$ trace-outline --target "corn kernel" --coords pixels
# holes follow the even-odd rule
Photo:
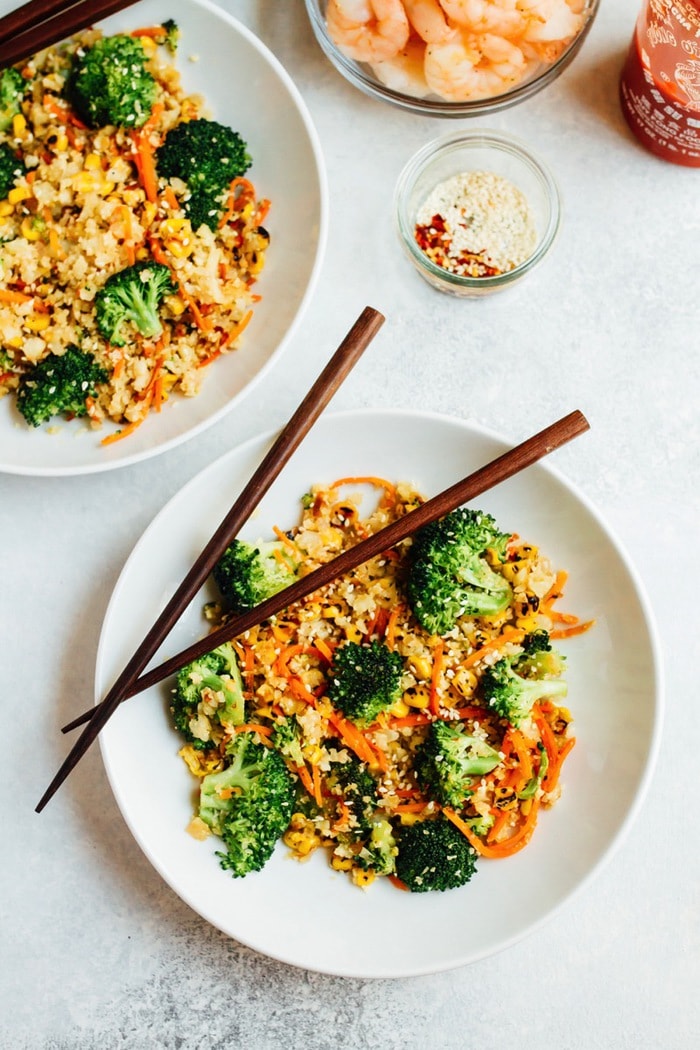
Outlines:
[[[67,134],[62,133],[57,136],[56,141],[54,145],[56,152],[63,152],[67,149],[69,144]]]
[[[96,190],[99,184],[94,174],[88,171],[84,171],[77,174],[73,180],[73,185],[78,192],[88,193]]]
[[[353,867],[352,860],[334,855],[333,855],[330,862],[333,869],[341,871],[348,871]]]
[[[157,205],[153,202],[147,201],[144,206],[142,220],[141,218],[142,225],[146,228],[150,227],[155,217],[157,210]]]
[[[369,885],[375,880],[376,876],[375,871],[362,869],[355,867],[352,871],[352,880],[355,885],[361,888],[363,888]]]
[[[409,659],[409,663],[419,679],[430,680],[432,672],[432,667],[428,658],[424,656],[411,656]]]
[[[136,250],[135,254],[137,261],[143,261],[147,260],[150,256],[148,249],[142,246]]]
[[[430,698],[427,690],[418,688],[413,692],[405,694],[405,700],[408,706],[421,710],[428,707]]]
[[[540,623],[538,615],[536,612],[530,612],[529,614],[522,616],[516,618],[516,626],[521,629],[529,633],[534,631],[539,627]]]
[[[194,247],[190,244],[184,244],[183,242],[172,239],[164,242],[164,245],[168,251],[177,258],[187,258],[191,253]]]
[[[31,192],[28,187],[19,186],[10,190],[7,196],[7,200],[13,205],[14,205],[28,199],[32,196]]]
[[[14,209],[13,205],[7,200],[0,203],[0,217],[7,217],[13,213]]]
[[[178,296],[173,295],[166,297],[165,302],[170,312],[175,316],[179,316],[185,311],[185,302]]]
[[[406,717],[409,713],[410,709],[407,703],[403,699],[399,699],[394,703],[390,709],[392,716],[399,718]]]
[[[37,333],[44,331],[49,327],[51,318],[45,314],[35,314],[29,316],[24,319],[24,325],[31,331]]]
[[[363,637],[358,628],[354,625],[349,625],[345,627],[345,633],[347,640],[356,643],[360,643]]]
[[[156,49],[156,43],[151,36],[139,36],[139,41],[142,45],[145,51],[149,52],[154,52]]]
[[[87,170],[94,171],[101,170],[102,165],[101,162],[101,158],[95,152],[87,155],[84,161],[84,169]]]
[[[305,749],[305,756],[308,760],[310,762],[315,765],[319,763],[323,757],[323,750],[317,745],[311,745]]]
[[[401,825],[405,826],[409,826],[414,824],[418,822],[420,818],[419,814],[406,812],[399,814],[399,818]]]
[[[264,267],[265,261],[265,256],[260,253],[254,253],[249,266],[249,272],[252,274],[257,274],[261,272]]]
[[[172,217],[163,221],[160,228],[163,236],[176,234],[184,227],[188,220],[184,218]]]
[[[22,221],[20,228],[20,232],[25,239],[29,241],[37,241],[40,237],[40,230],[35,223],[32,217],[27,216]]]
[[[23,340],[21,336],[17,336],[7,340],[7,344],[12,348],[21,348],[23,344]]]
[[[112,193],[115,188],[115,183],[111,181],[107,180],[103,180],[99,186],[98,189],[99,194],[103,196],[107,196]]]
[[[26,129],[26,120],[23,114],[20,113],[15,115],[12,120],[13,134],[15,138],[20,138],[23,136]]]

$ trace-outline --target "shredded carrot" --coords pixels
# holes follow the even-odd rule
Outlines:
[[[265,198],[260,201],[257,213],[255,219],[256,224],[259,225],[263,223],[271,207],[271,201]]]
[[[163,25],[156,25],[130,31],[130,35],[134,37],[147,37],[157,41],[161,39],[165,39],[167,35],[167,31]]]
[[[392,607],[390,612],[387,624],[385,638],[386,643],[389,648],[394,650],[396,643],[395,633],[398,619],[403,610],[402,604],[397,604]]]
[[[296,771],[308,795],[313,798],[314,796],[314,788],[312,779],[306,766],[304,765],[300,765],[296,767]]]
[[[408,888],[406,884],[395,875],[390,873],[387,877],[394,887],[400,890],[408,892]]]
[[[163,191],[163,197],[168,206],[172,210],[178,210],[180,206],[179,202],[171,186],[167,185]]]
[[[323,804],[322,786],[321,783],[320,771],[317,764],[313,763],[311,767],[313,790],[313,796],[315,801],[319,808],[322,808]]]
[[[316,638],[315,643],[315,647],[324,658],[329,665],[333,659],[333,650],[322,638]]]
[[[475,850],[485,857],[496,859],[508,857],[519,851],[527,845],[534,831],[537,818],[538,808],[537,802],[533,800],[525,820],[515,832],[507,839],[501,842],[496,842],[490,845],[476,835],[454,810],[443,806],[443,813],[466,837]]]
[[[220,350],[230,345],[241,335],[249,323],[253,315],[252,309],[249,309],[241,320],[228,331],[220,343]]]
[[[377,605],[374,615],[368,624],[365,633],[370,638],[374,635],[381,637],[385,636],[389,617],[389,613],[385,607],[381,605]]]
[[[333,482],[330,488],[334,489],[348,485],[361,485],[365,484],[380,488],[384,490],[384,495],[382,499],[382,503],[390,504],[395,501],[396,493],[396,489],[394,485],[387,480],[377,476],[370,475],[368,476],[353,476],[343,477]]]
[[[511,626],[506,626],[499,636],[485,643],[467,656],[460,666],[464,668],[469,668],[479,662],[485,654],[499,648],[509,642],[517,643],[523,639],[525,635],[525,631]]]
[[[498,810],[495,816],[494,823],[487,833],[486,840],[487,844],[491,845],[504,828],[510,818],[510,814],[508,810]]]
[[[337,730],[348,747],[362,760],[373,766],[377,764],[376,753],[364,736],[354,725],[334,711],[329,714],[329,721]]]
[[[415,801],[417,802],[402,803],[394,808],[392,812],[397,814],[406,813],[414,813],[421,812],[430,804],[425,801]]]
[[[562,639],[575,636],[584,633],[592,627],[597,622],[593,619],[588,621],[575,624],[571,626],[554,629],[550,631],[550,638],[555,639]]]
[[[88,130],[87,125],[82,122],[68,107],[63,104],[54,96],[48,95],[44,95],[42,102],[45,109],[60,120],[64,125],[72,125],[77,128],[83,130]]]
[[[566,613],[555,610],[551,610],[548,614],[553,623],[576,624],[580,622],[578,617],[573,614]]]
[[[255,199],[255,188],[251,181],[242,177],[237,177],[232,180],[229,187],[229,193],[227,207],[219,223],[220,228],[229,222],[244,203],[248,203],[243,198]]]
[[[113,433],[100,440],[102,445],[108,445],[121,440],[131,435],[143,422],[147,414],[147,410],[142,417],[132,422]]]
[[[391,719],[388,724],[390,729],[407,728],[425,725],[435,720],[433,716],[420,712],[417,713]]]
[[[289,687],[290,691],[296,698],[301,700],[311,706],[316,707],[316,698],[313,693],[309,691],[301,680],[298,677],[294,676],[289,679]]]
[[[235,726],[235,733],[244,732],[256,732],[265,738],[269,738],[273,731],[271,727],[255,723],[245,723]]]
[[[0,302],[3,302],[11,304],[21,304],[31,300],[33,296],[16,291],[0,288]]]
[[[136,256],[133,232],[133,225],[131,219],[131,209],[126,205],[120,205],[120,218],[121,216],[124,232],[124,246],[126,250],[127,262],[129,266],[134,265]]]
[[[546,607],[561,597],[566,583],[568,579],[568,573],[563,570],[559,570],[556,574],[554,583],[550,589],[545,595],[543,599],[541,605]]]
[[[440,637],[433,647],[433,662],[429,693],[429,703],[432,714],[438,715],[440,707],[439,696],[439,684],[442,672],[444,640]]]
[[[523,734],[516,728],[511,725],[507,735],[509,744],[517,759],[517,767],[514,771],[512,787],[515,793],[523,789],[533,775],[532,757]],[[506,746],[502,743],[501,750],[506,752]]]
[[[294,554],[295,558],[299,556],[299,551],[297,546],[293,540],[282,530],[277,526],[273,526],[273,531],[276,537],[289,548],[292,553]]]

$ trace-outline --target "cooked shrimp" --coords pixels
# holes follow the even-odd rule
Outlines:
[[[527,23],[523,38],[534,43],[544,43],[568,41],[577,34],[582,24],[582,16],[573,11],[566,0],[518,0],[518,8],[525,16]]]
[[[456,29],[451,39],[443,44],[427,45],[424,66],[426,81],[432,90],[448,101],[466,101],[492,97],[503,93],[523,78],[527,65],[525,57],[520,49],[503,38],[492,34],[483,34],[478,38]]]
[[[329,34],[338,47],[350,58],[359,62],[380,62],[394,57],[405,47],[409,37],[410,28],[404,5],[400,0],[329,0],[326,17]]]
[[[425,78],[424,67],[425,44],[423,40],[417,37],[411,37],[406,46],[393,58],[371,64],[371,69],[380,81],[390,89],[413,97],[422,98],[431,93]]]
[[[440,0],[440,5],[451,22],[474,33],[488,32],[507,38],[516,38],[525,28],[527,23],[524,16],[517,6],[517,0]]]
[[[428,43],[438,43],[445,40],[450,36],[452,29],[447,20],[446,14],[438,0],[403,0],[403,4],[410,23],[415,31],[422,40]]]

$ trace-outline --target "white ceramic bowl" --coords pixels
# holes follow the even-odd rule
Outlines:
[[[265,225],[272,239],[258,287],[262,297],[237,351],[216,361],[209,369],[200,394],[193,398],[172,397],[159,414],[152,413],[130,437],[105,447],[99,444],[110,428],[92,431],[82,421],[54,422],[36,430],[27,426],[9,396],[0,400],[0,471],[19,474],[62,475],[96,472],[133,463],[173,447],[204,430],[231,410],[256,381],[260,380],[290,341],[315,287],[325,246],[327,227],[327,192],[325,170],[318,138],[305,105],[293,82],[273,54],[241,23],[207,0],[180,0],[171,12],[182,30],[176,62],[186,90],[203,94],[209,103],[213,117],[241,132],[253,158],[251,176],[261,194],[273,202]],[[144,0],[98,24],[110,33],[161,23],[164,16],[163,4],[154,0]]]
[[[102,753],[113,792],[128,826],[154,867],[185,902],[220,930],[264,954],[312,970],[352,977],[405,977],[461,966],[509,946],[556,912],[597,871],[622,840],[644,797],[658,749],[662,711],[660,653],[650,605],[626,554],[586,497],[544,460],[491,490],[470,504],[494,515],[500,526],[536,542],[558,567],[568,570],[565,609],[597,624],[583,635],[557,643],[567,657],[568,698],[577,740],[562,777],[562,798],[541,816],[528,849],[506,860],[483,860],[469,885],[443,893],[408,894],[379,879],[365,893],[331,868],[324,850],[316,851],[306,864],[294,861],[281,843],[263,871],[236,880],[218,866],[216,840],[197,841],[185,832],[193,812],[192,779],[178,753],[182,743],[168,715],[169,682],[124,703],[100,734]],[[259,513],[243,534],[253,541],[298,521],[299,496],[313,483],[327,483],[340,476],[377,474],[395,481],[409,480],[431,497],[479,468],[514,444],[465,421],[432,414],[367,410],[323,416],[261,502]],[[96,671],[96,700],[101,698],[143,638],[154,618],[272,442],[269,433],[232,450],[186,485],[153,521],[132,553],[113,593],[101,634]],[[207,632],[201,606],[214,592],[206,586],[190,605],[157,656],[159,663]]]

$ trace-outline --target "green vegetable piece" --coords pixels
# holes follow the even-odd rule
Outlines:
[[[156,338],[162,333],[162,325],[159,314],[159,307],[165,297],[177,291],[177,285],[173,280],[169,269],[166,265],[147,261],[142,261],[113,274],[107,279],[95,298],[95,309],[98,328],[103,337],[114,346],[124,346],[128,341],[128,329],[131,324],[144,338]]]
[[[277,841],[287,828],[294,808],[295,782],[279,752],[256,742],[252,733],[238,733],[226,750],[231,763],[223,771],[205,776],[201,782],[199,816],[224,843],[226,850],[217,853],[222,868],[231,872],[233,877],[241,877],[262,869],[272,855]]]
[[[372,724],[382,712],[388,710],[402,695],[401,681],[403,668],[401,656],[376,640],[369,645],[347,642],[335,651],[328,684],[328,695],[331,703],[353,722],[362,727]]]
[[[464,885],[471,879],[476,870],[476,853],[466,838],[446,817],[439,817],[407,826],[401,833],[396,861],[396,874],[411,892],[444,891]]]
[[[17,393],[17,408],[31,426],[37,427],[55,416],[63,414],[80,417],[87,414],[86,398],[96,396],[98,384],[106,382],[108,374],[95,360],[92,354],[83,352],[71,344],[62,355],[51,353],[21,377]]]
[[[417,533],[411,549],[407,588],[410,605],[420,625],[432,634],[443,635],[452,629],[460,616],[491,616],[503,611],[512,602],[512,591],[509,583],[488,564],[485,555],[487,550],[493,550],[502,561],[505,557],[509,535],[500,531],[492,517],[482,512],[459,508],[437,521],[426,526]]]
[[[158,94],[157,82],[147,67],[147,57],[141,42],[132,36],[119,34],[98,39],[90,48],[79,50],[75,55],[65,88],[67,98],[81,120],[91,129],[112,125],[128,128],[140,128],[149,117]]]

